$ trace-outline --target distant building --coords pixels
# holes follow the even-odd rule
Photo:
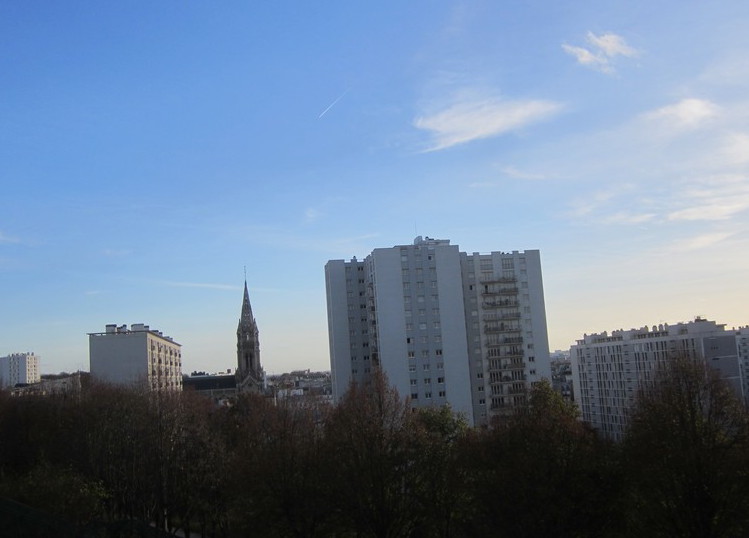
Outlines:
[[[30,384],[39,382],[40,378],[39,363],[39,357],[30,352],[28,353],[14,353],[0,358],[0,389],[4,388],[13,387],[18,384]]]
[[[333,397],[339,401],[352,382],[366,386],[375,368],[381,368],[401,395],[408,396],[413,407],[450,405],[454,411],[462,413],[472,424],[487,425],[493,416],[506,413],[525,403],[527,388],[539,379],[551,377],[540,256],[537,250],[467,254],[446,240],[417,237],[413,244],[376,249],[363,260],[330,260],[325,267]]]
[[[268,388],[275,396],[278,399],[298,397],[314,397],[326,401],[332,402],[332,389],[330,372],[313,372],[308,369],[283,374],[267,376],[267,384]]]
[[[82,386],[81,377],[81,372],[77,372],[69,375],[63,375],[45,376],[37,383],[17,387],[12,390],[13,396],[54,396],[77,397],[81,394]]]
[[[575,398],[582,411],[582,418],[605,436],[615,440],[622,440],[639,389],[652,381],[658,367],[675,357],[699,358],[716,371],[742,399],[746,388],[746,372],[749,367],[749,353],[747,349],[748,329],[726,330],[725,325],[698,318],[692,322],[671,325],[663,324],[656,326],[586,335],[571,347],[572,372]]]
[[[264,391],[264,373],[260,361],[260,355],[259,332],[257,324],[252,312],[247,285],[245,280],[242,308],[237,330],[237,361],[238,365],[236,375],[238,392],[252,392],[259,393]]]
[[[139,386],[158,391],[166,390],[175,391],[182,390],[181,359],[181,345],[168,336],[164,336],[160,331],[150,329],[148,325],[134,323],[129,330],[127,325],[118,326],[114,324],[107,325],[104,333],[89,333],[90,364],[91,376],[96,380],[115,384]]]
[[[192,372],[190,376],[183,375],[183,391],[194,391],[210,398],[217,402],[228,401],[236,397],[237,393],[237,379],[235,375],[230,372],[225,373],[209,374],[205,372]]]

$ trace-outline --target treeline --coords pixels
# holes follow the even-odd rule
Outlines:
[[[530,391],[528,407],[486,429],[473,429],[445,408],[415,412],[380,378],[368,392],[353,388],[336,408],[305,400],[272,401],[244,396],[231,407],[218,407],[192,392],[170,395],[137,392],[106,386],[87,386],[79,397],[0,397],[0,498],[0,534],[26,536],[145,536],[163,532],[213,536],[466,537],[749,536],[749,431],[746,411],[732,393],[699,365],[676,360],[641,397],[625,442],[607,443],[578,420],[578,411],[543,382]],[[39,517],[22,519],[22,506]]]

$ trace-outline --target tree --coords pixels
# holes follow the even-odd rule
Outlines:
[[[334,505],[338,507],[341,525],[360,536],[373,536],[387,538],[410,536],[418,521],[418,499],[414,492],[418,483],[418,447],[413,441],[413,415],[407,402],[401,399],[396,390],[389,386],[384,375],[378,372],[373,378],[371,387],[352,386],[339,404],[333,411],[327,425],[326,433],[329,457],[335,466],[331,486],[336,496]]]
[[[544,536],[570,537],[605,536],[617,523],[616,505],[618,480],[615,467],[611,464],[612,447],[599,439],[595,433],[579,422],[577,407],[566,401],[544,379],[531,389],[527,406],[516,413],[496,422],[491,430],[475,433],[464,458],[471,463],[471,479],[474,498],[475,514],[467,520],[466,534],[521,537]]]
[[[731,390],[702,360],[679,357],[665,363],[657,372],[653,381],[640,392],[624,443],[628,474],[631,478],[631,531],[645,530],[652,536],[714,537],[747,535],[749,531],[749,457],[747,412]]]

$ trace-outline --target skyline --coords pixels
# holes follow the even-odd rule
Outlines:
[[[269,374],[298,369],[329,370],[324,267],[329,259],[363,258],[374,249],[410,243],[416,235],[447,239],[466,253],[540,249],[550,349],[566,349],[584,334],[705,318],[734,327],[748,324],[749,289],[744,281],[749,265],[749,59],[749,4],[735,0],[713,5],[699,3],[533,2],[466,2],[299,5],[193,4],[6,3],[0,6],[0,187],[4,204],[0,224],[0,354],[33,351],[45,373],[88,368],[88,332],[102,332],[106,324],[146,323],[183,345],[183,372],[236,368],[236,329],[241,310],[245,265],[253,312],[259,325],[262,366]]]

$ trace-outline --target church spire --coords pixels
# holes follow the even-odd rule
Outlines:
[[[245,277],[244,291],[241,314],[237,329],[237,384],[239,391],[262,392],[264,373],[260,363],[259,331],[252,312],[246,278]]]
[[[250,302],[247,284],[245,279],[244,288],[244,294],[241,315],[240,324],[250,322],[250,323],[254,322],[254,319]]]

